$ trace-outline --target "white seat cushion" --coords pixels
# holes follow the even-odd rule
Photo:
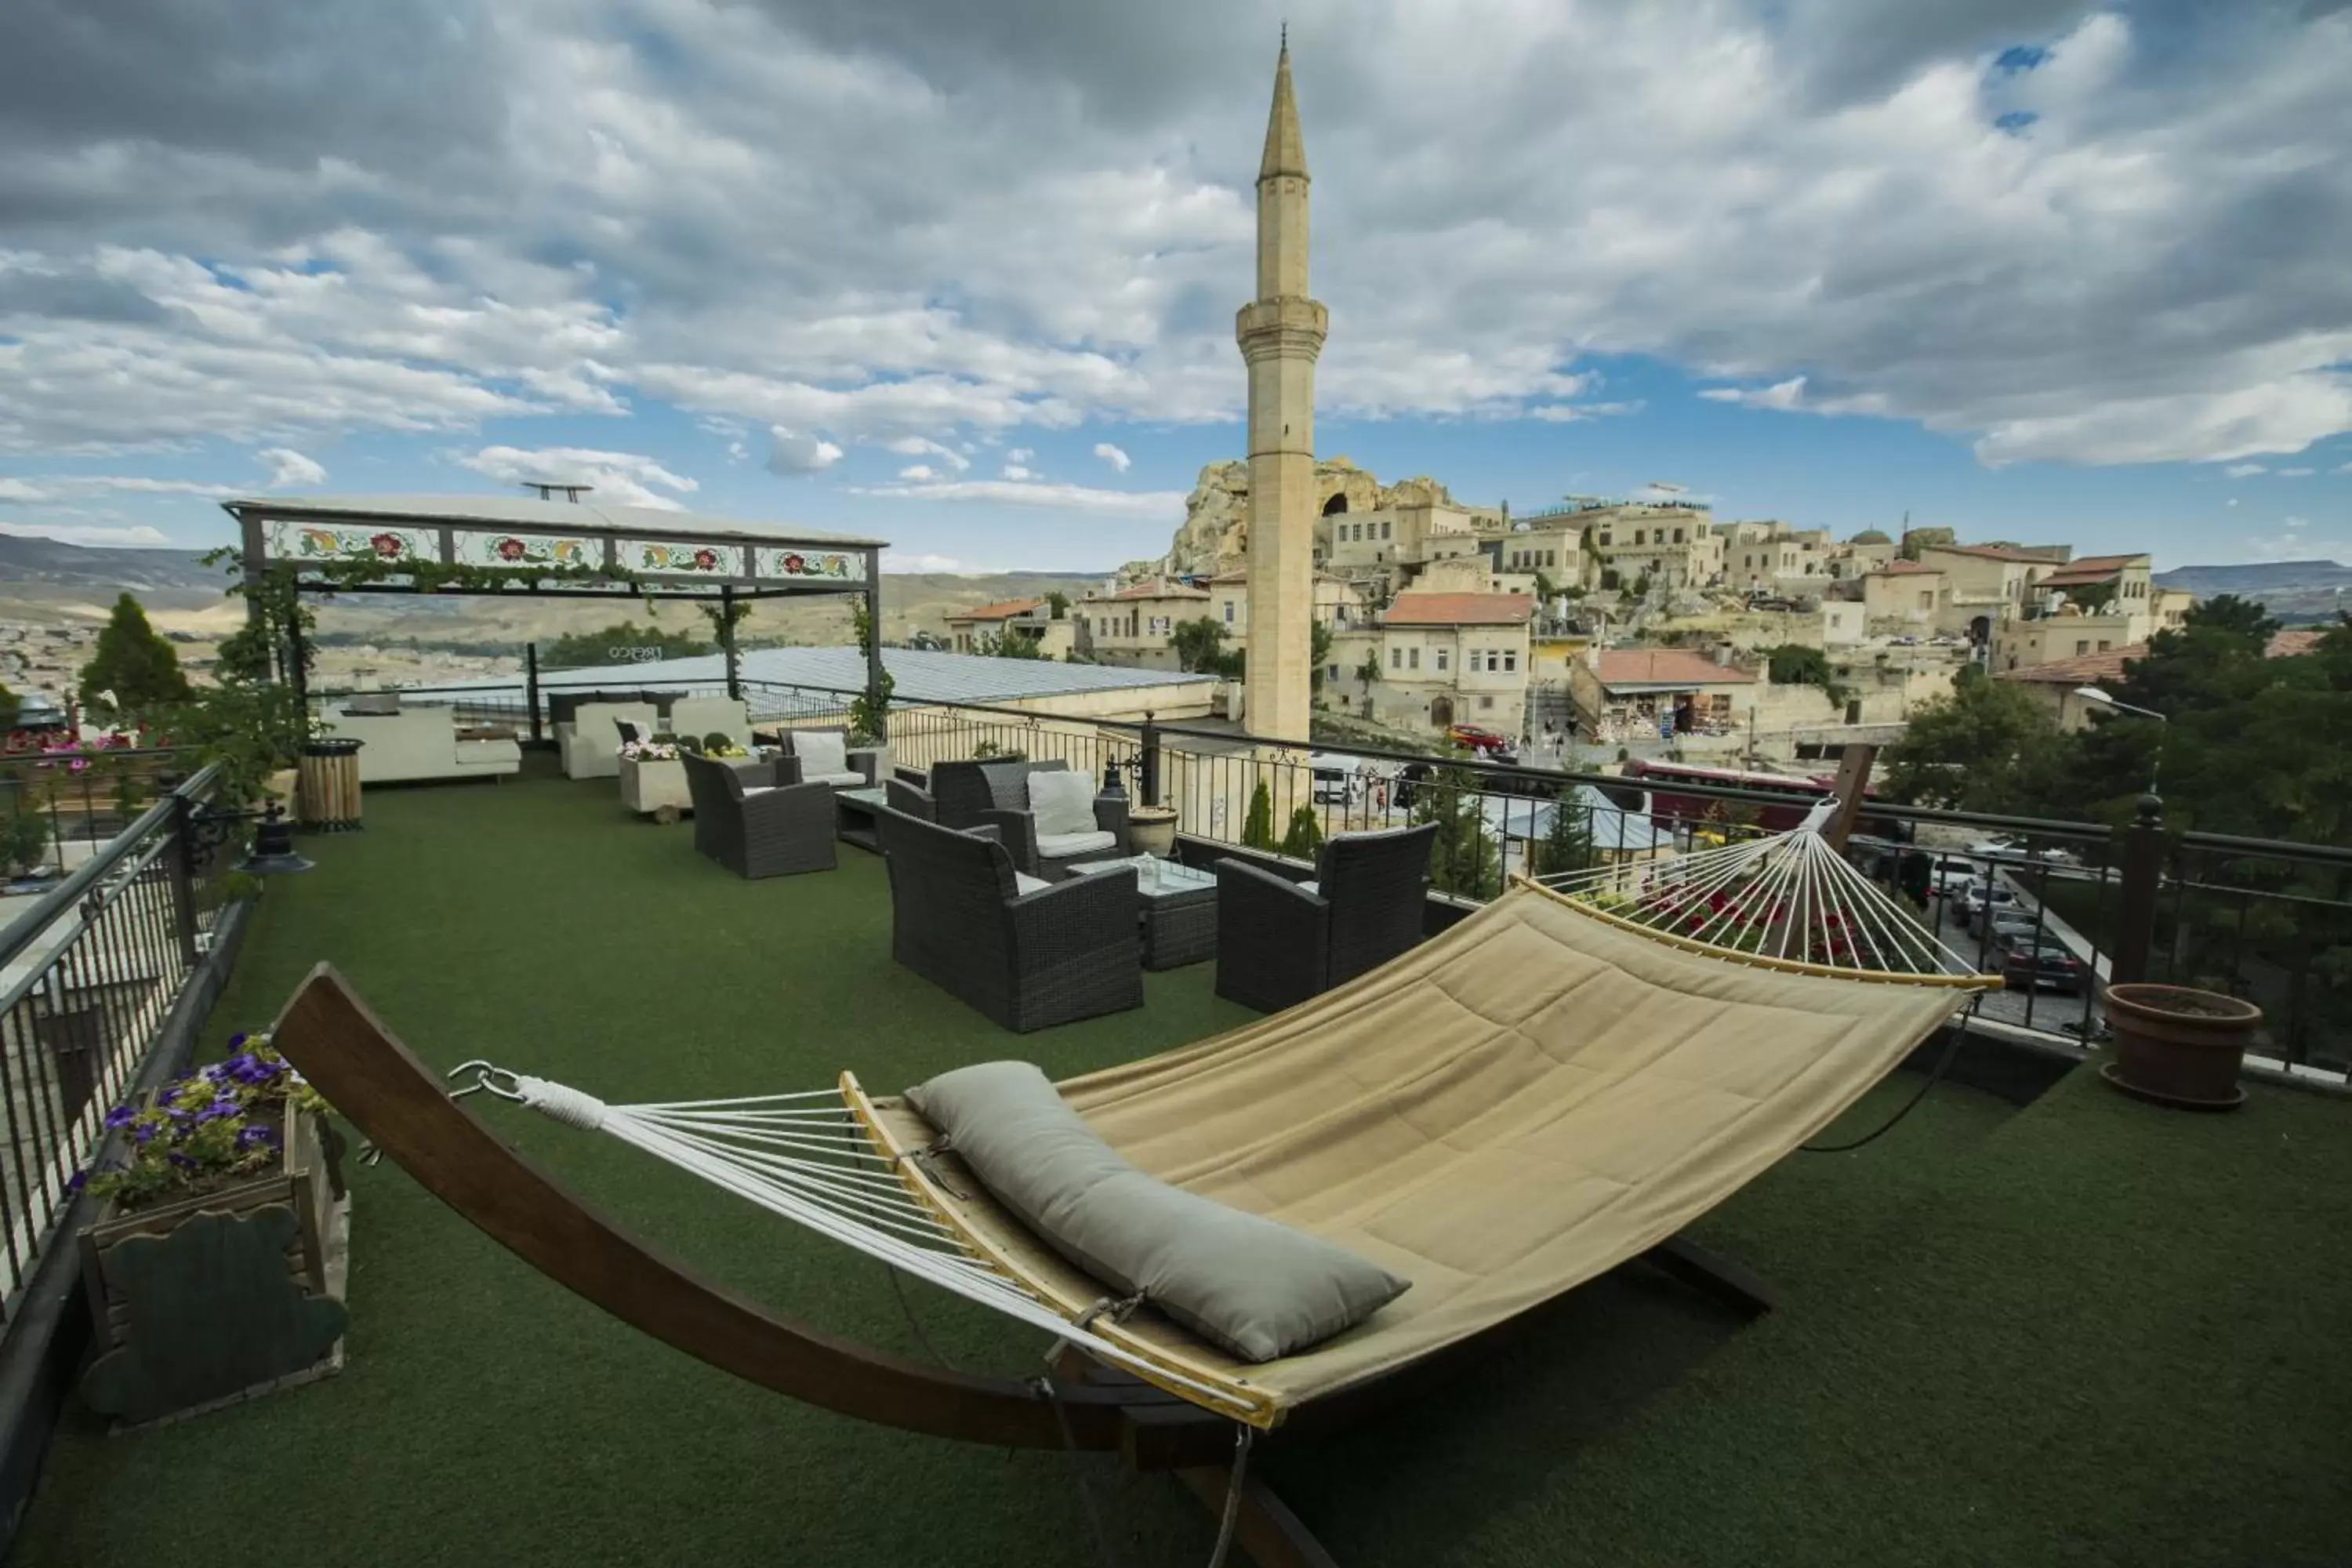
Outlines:
[[[1296,884],[1301,890],[1319,896],[1319,883],[1316,880],[1310,879]]]
[[[1025,895],[1042,890],[1052,885],[1044,879],[1015,870],[1014,875],[1016,895]]]
[[[856,776],[848,764],[844,739],[838,731],[795,731],[792,737],[793,754],[800,760],[803,780],[827,782],[828,776],[847,773]]]
[[[772,792],[778,786],[769,785],[746,786],[742,792],[745,798]]]
[[[1094,810],[1094,785],[1089,773],[1068,770],[1033,771],[1028,779],[1028,798],[1041,846],[1048,837],[1066,837],[1095,832],[1097,826]]]
[[[837,787],[856,787],[864,785],[866,781],[862,773],[848,771],[819,773],[811,773],[804,771],[801,782],[822,784]]]
[[[1046,859],[1064,860],[1088,854],[1097,854],[1113,849],[1117,843],[1116,836],[1108,830],[1096,829],[1090,831],[1052,834],[1040,831],[1037,836],[1037,847],[1040,857]]]

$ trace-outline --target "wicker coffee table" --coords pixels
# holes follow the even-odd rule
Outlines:
[[[879,854],[879,829],[876,813],[887,805],[887,791],[880,788],[836,789],[835,795],[838,839],[870,852]]]
[[[1132,869],[1138,887],[1143,966],[1149,970],[1164,970],[1204,961],[1214,955],[1217,932],[1216,880],[1213,874],[1149,856],[1075,864],[1070,869],[1078,875]]]

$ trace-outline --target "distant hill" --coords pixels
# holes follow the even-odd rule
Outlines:
[[[2188,590],[2200,599],[2226,594],[2260,602],[2273,617],[2286,623],[2305,623],[2330,619],[2339,608],[2338,590],[2352,590],[2352,569],[2332,561],[2315,560],[2294,562],[2186,566],[2153,574],[2152,580],[2160,586]]]
[[[245,618],[241,603],[226,597],[226,571],[199,564],[201,552],[90,547],[38,538],[0,534],[0,619],[47,625],[85,624],[102,618],[116,595],[126,589],[137,595],[160,626],[207,637],[235,629]],[[580,601],[389,595],[358,600],[348,597],[320,607],[320,629],[341,641],[383,639],[461,647],[512,644],[602,626],[644,609],[634,600],[595,605]],[[884,574],[885,637],[901,641],[918,630],[944,631],[948,615],[985,603],[1064,592],[1075,600],[1107,576],[1099,572],[1023,571],[969,576],[933,573]],[[819,642],[847,640],[849,621],[847,599],[764,600],[755,608],[749,636]],[[695,612],[677,605],[664,613],[682,624]]]
[[[26,583],[104,591],[110,597],[124,589],[198,591],[217,597],[226,580],[221,568],[201,566],[199,551],[88,547],[40,538],[0,534],[0,580],[5,580],[10,592]]]

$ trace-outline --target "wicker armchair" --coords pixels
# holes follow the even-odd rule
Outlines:
[[[835,812],[832,789],[823,784],[773,785],[762,766],[738,768],[689,753],[681,756],[694,808],[696,849],[748,879],[833,868],[836,866]]]
[[[780,784],[819,782],[844,788],[874,787],[878,782],[885,752],[879,748],[855,748],[847,746],[845,731],[798,731],[787,729],[780,732],[781,753],[777,759]],[[803,755],[798,738],[813,734],[838,738],[841,752],[842,768],[812,773],[809,759]]]
[[[1326,991],[1400,955],[1422,940],[1435,823],[1410,828],[1336,836],[1322,847],[1313,883],[1294,883],[1255,864],[1230,858],[1218,861],[1217,994],[1265,1011],[1278,1011]]]
[[[1014,761],[949,762],[936,764],[929,774],[940,824],[956,828],[996,826],[1017,869],[1051,881],[1070,876],[1069,867],[1079,862],[1122,858],[1130,852],[1127,803],[1122,796],[1096,796],[1094,803],[1095,832],[1063,836],[1039,835],[1029,802],[1029,780],[1034,773],[1067,771],[1066,761],[1032,762]]]
[[[950,829],[885,806],[876,814],[893,896],[893,958],[1011,1030],[1022,1032],[1141,1005],[1143,999],[1133,874],[1105,872],[1020,893],[1012,860],[992,835]]]
[[[895,775],[886,781],[885,786],[887,806],[925,822],[937,822],[937,802],[929,791]]]

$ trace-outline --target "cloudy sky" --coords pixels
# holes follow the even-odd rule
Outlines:
[[[11,0],[0,9],[0,528],[99,542],[216,543],[224,493],[505,489],[525,476],[591,479],[604,497],[880,533],[902,564],[1096,568],[1160,552],[1201,464],[1240,455],[1243,383],[1231,322],[1251,283],[1252,195],[1279,13],[1287,12],[1315,195],[1314,291],[1330,306],[1318,444],[1391,479],[1429,472],[1466,500],[1528,506],[1669,479],[1716,499],[1719,513],[1853,529],[1915,521],[2189,562],[2352,554],[2352,16],[2343,0]]]

